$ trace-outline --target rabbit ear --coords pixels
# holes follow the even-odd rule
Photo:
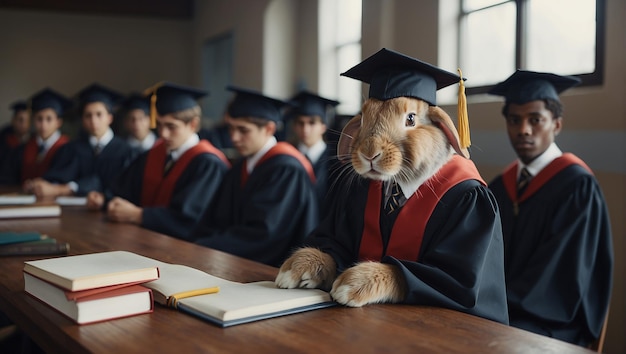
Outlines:
[[[449,142],[456,152],[460,155],[466,158],[469,158],[469,151],[465,148],[461,149],[460,146],[458,133],[450,117],[444,110],[437,106],[430,106],[428,112],[428,117],[437,127],[443,131]]]
[[[339,160],[343,163],[350,161],[351,147],[353,138],[357,135],[360,129],[361,125],[361,116],[362,115],[358,114],[349,121],[342,130],[339,140],[337,148],[337,155]]]

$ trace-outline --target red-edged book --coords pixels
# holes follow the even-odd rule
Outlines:
[[[25,291],[29,294],[63,314],[79,324],[86,324],[153,312],[153,296],[151,290],[140,285],[136,282],[72,292],[65,290],[46,281],[24,272]]]

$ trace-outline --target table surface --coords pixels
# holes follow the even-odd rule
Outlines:
[[[175,310],[155,305],[154,313],[86,325],[79,325],[25,293],[22,272],[24,260],[47,258],[43,256],[0,257],[0,309],[28,334],[47,352],[77,353],[88,352],[98,353],[175,352],[187,353],[204,352],[290,352],[423,352],[470,353],[474,352],[523,353],[590,353],[587,349],[466,314],[446,309],[418,306],[381,304],[355,308],[339,306],[245,324],[227,328],[221,328]],[[20,219],[0,220],[0,231],[37,231],[71,244],[71,255],[116,250],[126,250],[165,262],[187,265],[226,279],[242,282],[273,280],[277,272],[276,268],[189,243],[132,225],[107,222],[102,213],[88,211],[81,207],[63,207],[61,218]]]

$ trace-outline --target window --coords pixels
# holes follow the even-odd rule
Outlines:
[[[491,86],[507,78],[518,68],[528,70],[578,76],[583,80],[582,85],[596,85],[602,83],[604,43],[604,0],[461,0],[461,12],[459,18],[459,57],[460,67],[472,78],[467,84],[467,94],[487,92]]]
[[[336,99],[341,103],[337,108],[337,114],[355,114],[361,109],[361,82],[338,75],[347,70],[361,61],[361,34],[362,0],[323,0],[319,2],[320,10],[319,34],[320,92],[322,96]]]

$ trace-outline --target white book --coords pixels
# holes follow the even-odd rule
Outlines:
[[[36,195],[12,194],[2,194],[0,197],[0,205],[25,205],[32,204],[36,202]]]
[[[55,201],[58,205],[65,206],[83,206],[87,205],[87,198],[85,197],[71,196],[60,196],[55,199]]]
[[[242,283],[226,280],[187,266],[163,263],[158,264],[160,272],[160,279],[142,285],[153,290],[155,302],[172,306],[174,301],[170,298],[176,294],[185,294],[197,290],[218,288],[217,292],[207,294],[181,298],[176,301],[174,307],[181,311],[200,318],[222,327],[226,327],[285,315],[298,313],[332,306],[336,304],[327,292],[317,289],[278,289],[273,281],[264,281],[248,283]]]
[[[107,252],[61,257],[25,262],[24,272],[35,276],[70,291],[76,291],[129,283],[151,281],[159,278],[159,270],[157,266],[159,262],[127,251],[113,251]]]
[[[21,218],[29,218],[52,217],[57,217],[61,215],[61,210],[60,206],[56,205],[22,205],[18,206],[4,206],[0,207],[0,219]]]
[[[79,324],[85,324],[152,312],[154,307],[151,290],[135,284],[127,286],[117,286],[77,292],[69,292],[54,285],[24,272],[25,291],[36,298],[73,320]]]

